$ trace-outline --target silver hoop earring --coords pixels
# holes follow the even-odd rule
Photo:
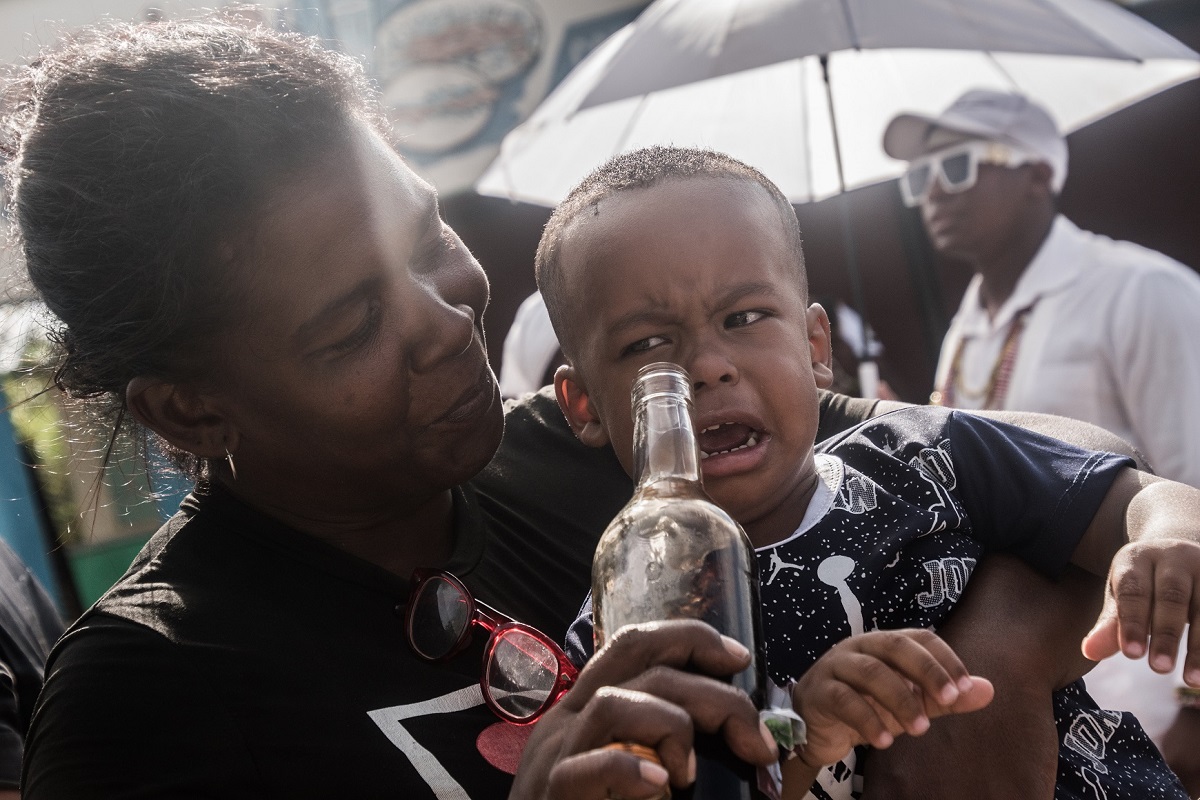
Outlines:
[[[226,445],[225,450],[226,455],[225,458],[228,464],[233,480],[237,481],[237,472],[233,457]]]

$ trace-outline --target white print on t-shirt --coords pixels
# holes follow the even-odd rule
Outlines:
[[[430,751],[419,744],[401,723],[407,719],[436,714],[456,713],[485,703],[479,683],[474,683],[469,686],[451,693],[417,703],[401,705],[369,711],[368,715],[395,746],[403,752],[439,800],[470,800],[467,793]]]
[[[933,514],[934,521],[924,535],[940,532],[950,527],[949,521],[939,510],[949,513],[954,507],[950,491],[956,487],[957,482],[952,458],[949,453],[949,440],[944,440],[933,448],[923,448],[918,455],[911,459],[909,463],[931,487],[936,500],[927,507]]]
[[[866,476],[857,475],[846,478],[835,499],[834,508],[840,509],[852,514],[864,514],[875,510],[878,506],[876,483]]]
[[[784,562],[776,550],[772,550],[770,557],[770,561],[771,573],[766,582],[769,586],[781,571],[786,568],[793,569],[797,571],[802,571],[806,568],[802,565],[789,562]]]
[[[851,590],[847,580],[857,563],[846,555],[833,555],[823,560],[817,568],[817,576],[823,583],[836,589],[851,629],[852,636],[864,633],[861,603]]]
[[[1080,772],[1087,784],[1095,793],[1098,800],[1105,800],[1107,794],[1096,773],[1108,775],[1108,769],[1104,762],[1107,744],[1121,724],[1123,718],[1120,712],[1108,710],[1085,710],[1076,715],[1063,739],[1063,746],[1091,761],[1091,768],[1083,767]]]
[[[976,564],[976,559],[970,558],[948,557],[927,561],[922,564],[930,578],[930,590],[919,594],[916,599],[922,608],[933,608],[947,601],[954,603],[959,601]]]

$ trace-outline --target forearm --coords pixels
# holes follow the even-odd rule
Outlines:
[[[1177,482],[1165,480],[1138,470],[1127,469],[1114,481],[1075,551],[1072,560],[1074,564],[1096,575],[1107,575],[1114,556],[1126,543],[1145,543],[1177,541],[1197,541],[1196,520],[1200,519],[1200,490]]]
[[[1007,683],[1036,684],[1037,690],[1045,694],[1068,685],[1087,673],[1095,663],[1083,657],[1078,644],[1093,623],[1103,603],[1103,579],[1076,568],[1068,567],[1057,581],[1045,577],[1015,557],[990,553],[970,580],[962,601],[939,631],[972,672]]]
[[[987,797],[990,790],[998,797],[1052,798],[1057,764],[1058,737],[1051,706],[1051,691],[1075,680],[1093,665],[1079,654],[1078,643],[1094,619],[1102,599],[1102,580],[1078,570],[1069,570],[1059,582],[1050,581],[1013,557],[989,555],[972,577],[962,602],[939,631],[971,672],[992,679],[997,694],[990,707],[969,715],[938,720],[923,738],[901,737],[889,751],[872,751],[868,757],[864,798],[932,798]]]

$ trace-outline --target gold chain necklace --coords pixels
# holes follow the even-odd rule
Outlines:
[[[1033,308],[1033,303],[1015,313],[1004,342],[991,370],[986,384],[980,390],[967,386],[961,369],[966,343],[965,337],[959,339],[944,384],[940,391],[933,392],[930,398],[931,404],[955,407],[958,395],[973,401],[983,400],[982,409],[995,409],[1001,406],[1006,395],[1020,340],[1026,318]]]

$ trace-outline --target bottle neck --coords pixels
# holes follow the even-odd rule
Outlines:
[[[644,397],[634,411],[635,418],[634,437],[634,477],[639,488],[664,481],[688,482],[697,484],[701,482],[700,456],[691,418],[689,401],[685,395],[672,392],[660,392]]]

